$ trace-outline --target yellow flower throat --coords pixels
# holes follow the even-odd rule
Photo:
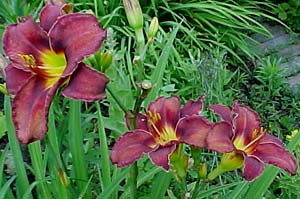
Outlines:
[[[176,136],[176,134],[174,128],[166,124],[162,124],[161,122],[161,118],[160,114],[156,112],[152,112],[148,111],[147,114],[148,118],[148,122],[149,126],[151,126],[153,130],[151,133],[152,133],[155,139],[158,144],[163,146],[171,141],[175,141],[179,139]]]
[[[45,50],[39,54],[39,62],[37,62],[35,57],[31,54],[18,54],[19,58],[23,61],[24,66],[31,68],[33,72],[34,72],[38,75],[46,80],[46,87],[48,88],[54,85],[56,81],[60,78],[66,67],[67,63],[64,52],[58,53],[57,53],[52,50]]]

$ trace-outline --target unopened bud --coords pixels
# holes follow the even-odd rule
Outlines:
[[[157,17],[154,17],[151,22],[149,27],[148,34],[148,43],[152,43],[157,32],[159,28],[159,24],[158,19]]]
[[[144,90],[148,90],[152,88],[152,84],[151,81],[147,80],[144,80],[141,85],[142,89]]]
[[[123,3],[126,15],[130,26],[135,30],[141,29],[143,26],[143,17],[141,8],[138,0],[123,0]]]
[[[102,72],[104,72],[108,69],[112,62],[112,53],[109,51],[105,51],[107,52],[103,53],[100,59],[100,61]]]
[[[184,179],[186,176],[188,165],[189,158],[186,153],[185,155],[183,148],[183,146],[182,144],[178,146],[174,152],[170,155],[170,159],[171,167],[177,178],[182,179]]]
[[[8,95],[8,92],[6,88],[5,84],[0,84],[0,93],[5,94],[3,95]]]
[[[206,179],[207,175],[207,164],[205,163],[201,163],[198,167],[198,174],[200,179]]]

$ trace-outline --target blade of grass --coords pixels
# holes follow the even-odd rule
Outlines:
[[[105,132],[103,119],[100,106],[98,102],[94,103],[96,104],[98,119],[98,129],[100,142],[100,146],[101,164],[101,170],[102,176],[101,174],[103,184],[102,191],[106,191],[105,190],[111,182],[110,166],[109,153],[107,143],[106,134]]]
[[[250,199],[257,198],[261,198],[271,184],[274,180],[278,173],[279,173],[280,169],[276,167],[271,166],[267,166],[267,167],[262,175],[256,180],[250,183],[249,188],[243,198],[244,199]],[[298,133],[291,142],[287,145],[287,149],[292,152],[300,141],[300,133]]]
[[[68,185],[64,185],[60,179],[59,173],[58,169],[63,169],[63,166],[62,161],[60,156],[59,147],[55,123],[53,108],[53,105],[52,105],[49,112],[48,130],[47,137],[47,141],[48,141],[46,146],[49,151],[49,160],[48,158],[49,164],[49,169],[51,174],[51,178],[56,179],[52,181],[51,191],[56,194],[56,198],[66,199],[70,198],[70,197],[68,193]]]
[[[156,66],[155,69],[152,74],[151,78],[151,82],[154,84],[152,89],[147,98],[145,101],[146,105],[147,104],[158,96],[159,91],[162,86],[162,81],[165,70],[168,63],[168,61],[172,48],[172,46],[180,26],[180,24],[177,24],[168,38],[169,38],[167,42],[162,51],[162,53],[159,58]]]
[[[161,173],[158,173],[152,183],[151,193],[151,197],[149,198],[163,198],[169,186],[172,176],[170,174],[163,171],[159,172]]]
[[[238,182],[227,184],[220,186],[216,187],[212,187],[207,190],[199,192],[197,199],[200,199],[213,196],[213,194],[218,193],[216,192],[221,192],[225,190],[235,186],[239,186],[243,183],[245,182],[241,181],[239,182]]]
[[[86,184],[88,180],[87,166],[84,154],[83,143],[83,133],[81,129],[81,103],[80,101],[70,100],[69,126],[69,145],[72,156],[73,167],[74,175],[80,194],[81,193],[85,190]],[[84,198],[87,199],[91,198],[91,191],[88,189]]]
[[[24,162],[22,154],[19,143],[16,138],[14,126],[12,122],[11,113],[11,109],[10,98],[9,96],[5,96],[4,104],[4,108],[6,121],[6,125],[8,133],[9,144],[12,151],[15,168],[16,174],[18,177],[16,180],[16,186],[17,198],[21,198],[29,187],[29,182],[28,180]],[[31,192],[28,196],[28,198],[32,198]]]
[[[13,176],[1,187],[0,192],[0,198],[8,198],[6,197],[5,196],[7,192],[8,192],[9,188],[12,183],[16,178],[16,176]]]
[[[247,182],[242,183],[244,184],[238,185],[237,185],[235,189],[228,194],[227,194],[223,197],[221,198],[224,199],[236,199],[241,198],[241,193],[246,190],[243,189],[249,188],[248,187],[249,183]]]
[[[162,170],[158,167],[154,167],[145,173],[138,176],[137,183],[137,187],[141,186],[141,185],[147,181],[151,180],[154,175],[161,171]],[[123,199],[128,198],[129,191],[130,190],[126,189],[120,198]]]
[[[9,145],[7,145],[4,150],[5,151],[1,152],[0,161],[0,187],[1,187],[3,183],[2,180],[5,176],[4,175],[4,168],[5,160],[7,156],[8,150]]]
[[[31,160],[34,173],[35,177],[35,180],[41,181],[46,181],[44,182],[37,185],[39,186],[37,186],[39,198],[51,198],[51,194],[50,194],[46,180],[45,179],[45,166],[43,165],[42,152],[41,148],[40,141],[37,141],[32,143],[28,145]]]
[[[1,187],[5,186],[7,182],[4,170],[5,159],[8,157],[9,145],[6,145],[5,149],[2,152],[0,158],[0,187]],[[5,192],[6,198],[9,199],[13,199],[15,198],[10,188],[8,187],[6,191]],[[4,198],[4,196],[2,197],[1,193],[0,195],[0,198]]]
[[[15,197],[13,193],[11,188],[9,186],[5,192],[5,199],[15,199]],[[7,184],[7,179],[3,178],[2,181],[3,181],[3,185],[0,186],[1,187],[5,186],[6,182]],[[2,197],[1,195],[0,197]]]
[[[106,199],[110,198],[111,194],[115,192],[114,191],[119,187],[120,182],[124,180],[128,174],[129,168],[129,167],[125,169],[120,172],[118,176],[112,180],[111,184],[107,187],[106,191],[101,193],[101,194],[98,195],[97,199]]]
[[[31,197],[32,190],[39,184],[45,182],[45,180],[41,180],[39,181],[35,181],[32,183],[30,185],[24,194],[25,195],[21,195],[23,196],[19,198],[26,199],[27,199]]]

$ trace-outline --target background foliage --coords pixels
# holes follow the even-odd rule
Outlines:
[[[252,40],[250,34],[257,33],[271,36],[268,31],[262,24],[263,20],[278,22],[277,16],[297,31],[297,10],[291,11],[296,7],[290,6],[297,1],[284,2],[231,0],[217,1],[212,0],[202,1],[147,0],[141,2],[145,21],[144,26],[145,36],[153,16],[158,17],[160,28],[153,44],[149,46],[144,62],[146,72],[145,77],[159,83],[154,94],[169,96],[179,94],[184,101],[205,94],[205,104],[222,103],[230,106],[233,100],[237,99],[242,103],[249,105],[259,113],[265,127],[269,128],[270,133],[280,137],[288,144],[286,136],[299,127],[300,117],[300,95],[291,92],[279,66],[281,61],[274,58],[262,59],[248,45],[247,40]],[[132,109],[135,98],[140,94],[134,79],[135,74],[134,51],[136,43],[134,33],[129,26],[120,0],[83,0],[85,1],[73,0],[74,12],[94,13],[104,28],[108,30],[108,36],[103,48],[95,55],[85,60],[97,69],[102,52],[109,50],[113,55],[113,63],[105,72],[111,78],[105,101],[97,103],[86,103],[76,102],[57,96],[52,104],[49,125],[49,131],[45,140],[21,147],[15,140],[13,127],[11,123],[9,97],[5,97],[5,111],[2,99],[0,105],[0,134],[1,138],[0,173],[0,198],[107,198],[130,198],[127,184],[128,168],[119,169],[109,163],[108,154],[117,137],[126,131],[122,111],[114,96],[121,96],[123,106],[127,109]],[[300,178],[299,172],[294,178],[281,171],[269,166],[264,175],[256,181],[249,183],[242,181],[239,171],[227,173],[210,184],[202,183],[198,198],[251,198],[255,193],[258,197],[273,198],[297,198],[300,188],[299,184]],[[137,181],[139,198],[178,198],[176,181],[172,176],[153,166],[145,156],[138,162],[139,174]],[[0,5],[0,36],[8,24],[17,22],[18,16],[33,15],[36,20],[44,2],[37,0],[1,0]],[[216,166],[218,158],[218,154],[205,151],[209,165]],[[188,176],[188,186],[191,190],[196,185],[196,168]],[[298,156],[299,150],[298,134],[288,146]],[[203,113],[210,116],[209,111]]]

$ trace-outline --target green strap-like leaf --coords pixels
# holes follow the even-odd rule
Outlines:
[[[165,70],[166,69],[170,53],[172,49],[173,41],[174,43],[175,38],[180,26],[180,24],[178,24],[172,31],[168,40],[162,51],[162,52],[159,58],[153,73],[151,77],[151,81],[153,85],[153,87],[146,100],[145,99],[146,104],[147,104],[158,96],[159,90],[161,89],[162,85],[162,81]]]
[[[4,199],[7,192],[12,182],[15,180],[16,176],[11,177],[1,188],[0,191],[0,198],[3,198]]]

